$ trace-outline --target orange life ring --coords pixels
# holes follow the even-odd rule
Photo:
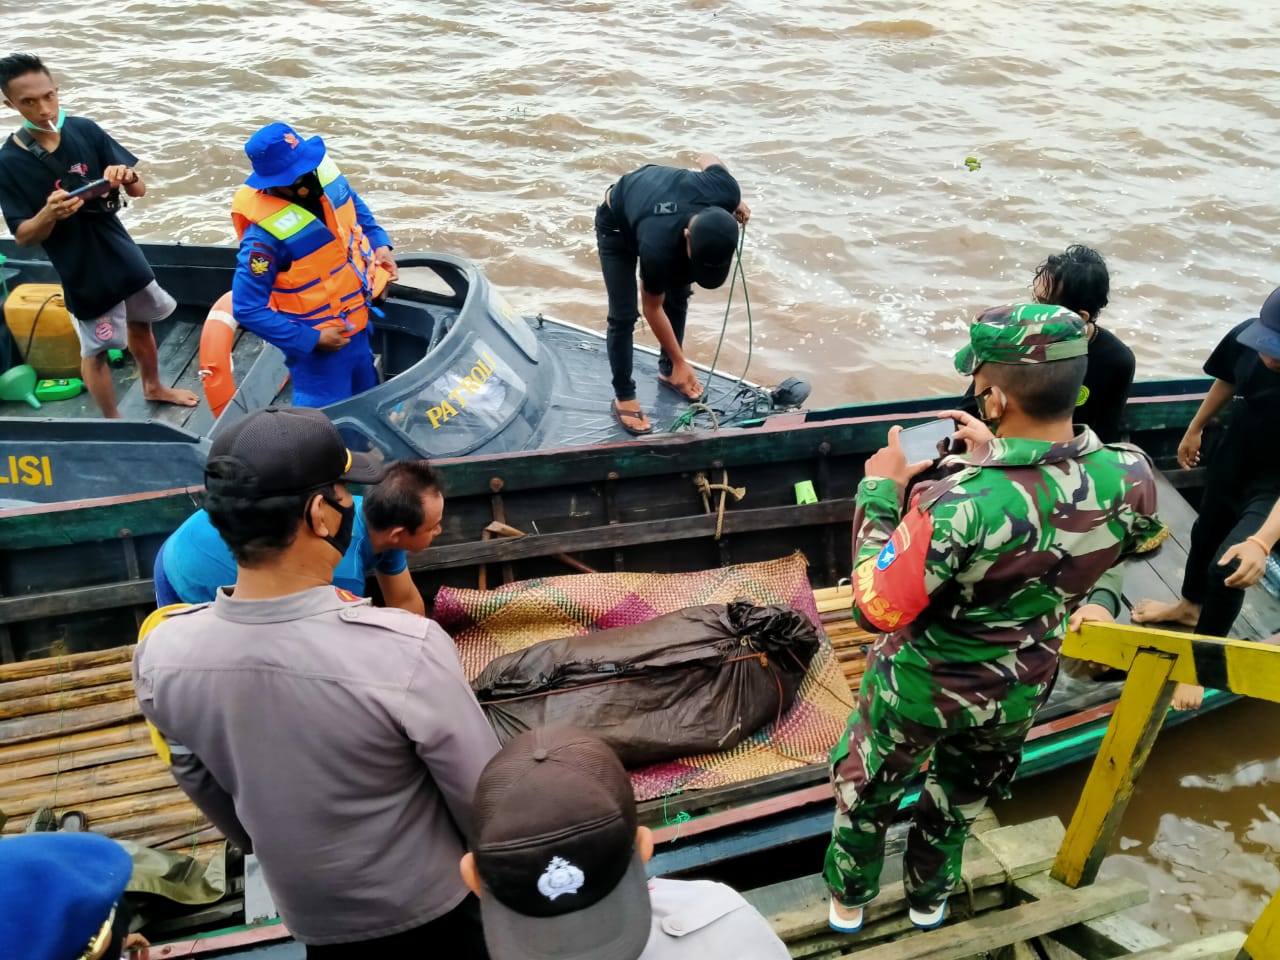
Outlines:
[[[218,417],[230,401],[236,389],[233,377],[232,349],[238,327],[232,312],[232,293],[227,291],[212,306],[203,325],[199,349],[199,375],[206,398],[214,415]]]

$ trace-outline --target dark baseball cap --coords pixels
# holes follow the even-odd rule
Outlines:
[[[534,729],[514,737],[489,762],[479,778],[474,804],[472,853],[482,886],[481,907],[486,944],[493,960],[635,960],[645,949],[650,933],[651,910],[644,865],[636,847],[636,805],[630,781],[615,753],[600,740],[582,729],[562,725]]]
[[[337,428],[321,410],[302,407],[268,407],[249,414],[222,433],[213,442],[205,469],[205,486],[213,493],[251,498],[297,494],[342,481],[370,484],[379,482],[385,474],[386,467],[366,454],[354,453],[347,448]]]
[[[738,244],[739,234],[738,222],[730,212],[718,207],[711,207],[698,212],[690,222],[689,231],[690,256],[693,280],[704,288],[713,289],[720,287],[728,276]]]
[[[1257,318],[1237,336],[1237,342],[1271,358],[1280,359],[1280,288],[1276,288],[1266,299]]]

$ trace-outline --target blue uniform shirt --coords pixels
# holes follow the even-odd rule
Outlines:
[[[292,265],[286,244],[254,223],[246,228],[240,243],[232,289],[235,317],[238,323],[283,351],[288,359],[310,354],[314,351],[320,335],[303,317],[273,310],[268,302],[279,271],[288,271]],[[373,249],[390,245],[388,234],[376,223],[371,211],[352,188],[350,194],[356,213],[356,219]],[[266,269],[259,274],[250,269],[250,255],[259,254],[258,264],[265,263]]]
[[[230,550],[210,521],[206,512],[201,509],[187,519],[164,543],[162,561],[164,575],[183,602],[192,603],[212,602],[219,586],[235,584],[236,566]],[[373,553],[363,515],[361,496],[354,499],[356,509],[351,545],[334,571],[333,584],[360,596],[366,596],[366,575],[371,571],[394,576],[407,568],[406,553],[400,550],[391,550],[378,554]]]

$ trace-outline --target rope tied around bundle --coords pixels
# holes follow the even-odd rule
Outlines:
[[[741,501],[747,492],[745,487],[733,487],[729,485],[727,469],[722,469],[722,482],[715,484],[711,483],[705,473],[700,472],[695,475],[694,479],[695,487],[702,497],[704,505],[704,511],[708,514],[712,512],[710,500],[713,491],[719,491],[720,495],[716,515],[716,523],[715,538],[718,542],[722,538],[723,526],[727,496],[732,495],[735,502]]]

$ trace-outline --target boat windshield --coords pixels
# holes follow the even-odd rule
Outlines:
[[[443,374],[382,407],[380,415],[417,449],[433,457],[462,454],[504,427],[517,414],[527,391],[525,382],[485,341],[478,339]]]

